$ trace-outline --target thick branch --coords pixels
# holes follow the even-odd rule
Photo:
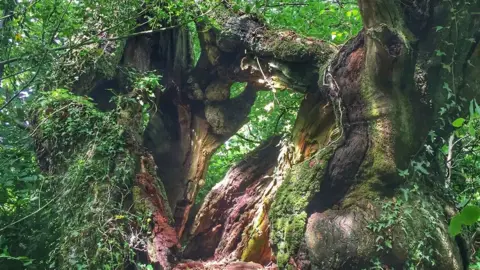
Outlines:
[[[207,102],[205,109],[205,115],[215,134],[225,136],[227,139],[237,132],[241,127],[248,120],[247,117],[254,102],[256,97],[256,90],[250,85],[248,85],[241,95],[235,98],[222,101]]]
[[[201,85],[208,85],[207,77],[213,75],[226,77],[233,81],[240,81],[249,82],[258,87],[269,88],[273,85],[276,89],[283,89],[287,88],[301,92],[316,89],[319,76],[319,69],[327,64],[336,52],[336,48],[326,42],[311,38],[304,38],[292,31],[274,30],[270,29],[256,18],[250,15],[243,15],[235,13],[229,8],[223,6],[215,10],[214,18],[217,23],[214,28],[201,24],[197,25],[202,48],[202,53],[198,64],[193,73]]]
[[[327,62],[331,55],[335,53],[335,48],[331,45],[323,41],[310,38],[304,38],[292,31],[271,30],[257,18],[251,15],[241,15],[236,13],[231,9],[227,7],[222,9],[220,7],[215,15],[217,20],[220,24],[220,28],[215,30],[216,38],[216,44],[221,51],[228,52],[236,52],[245,50],[260,57],[272,57],[280,61],[302,63],[314,62],[320,65]]]

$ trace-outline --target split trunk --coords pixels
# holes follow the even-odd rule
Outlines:
[[[142,162],[157,168],[152,171],[138,169],[136,185],[141,187],[145,199],[150,201],[154,217],[149,252],[142,260],[166,269],[179,268],[253,269],[275,265],[282,269],[360,269],[372,266],[374,262],[397,269],[411,265],[427,269],[465,269],[468,265],[456,241],[448,235],[447,226],[455,208],[435,190],[445,182],[443,169],[429,171],[430,185],[424,183],[405,197],[407,184],[398,174],[398,169],[405,169],[427,139],[428,131],[434,127],[437,112],[449,105],[447,87],[455,94],[472,99],[480,93],[480,33],[480,1],[384,0],[359,0],[364,29],[339,49],[319,40],[302,37],[291,31],[271,30],[251,15],[237,14],[225,3],[212,13],[218,23],[215,27],[196,24],[202,51],[197,63],[193,62],[190,31],[182,27],[157,33],[133,37],[127,41],[120,65],[142,71],[155,71],[162,75],[164,88],[156,93],[156,112],[151,118],[140,142],[152,156],[142,153]],[[291,138],[292,145],[279,146],[279,138],[272,138],[231,169],[223,181],[210,192],[193,221],[188,219],[198,191],[204,182],[207,166],[212,154],[245,123],[257,91],[286,88],[305,94]],[[91,77],[89,87],[82,86],[75,90],[79,94],[89,94],[102,106],[108,107],[105,88],[122,87],[120,75],[107,80],[98,75]],[[230,98],[230,87],[235,82],[247,82],[247,87],[238,97]],[[385,211],[395,213],[392,223],[380,225]],[[180,251],[179,238],[187,241],[184,251]],[[164,186],[166,198],[159,196],[160,190],[157,186]],[[419,259],[418,252],[426,256]]]

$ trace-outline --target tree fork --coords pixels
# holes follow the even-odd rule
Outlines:
[[[217,189],[209,194],[192,230],[192,240],[184,254],[189,258],[223,258],[233,253],[238,260],[250,260],[266,265],[268,256],[254,256],[255,252],[265,255],[270,247],[281,268],[289,264],[298,268],[353,269],[371,266],[371,259],[377,258],[387,265],[402,269],[409,261],[409,251],[414,240],[423,237],[417,233],[429,229],[433,219],[438,223],[431,233],[431,243],[445,256],[431,255],[439,269],[461,269],[469,263],[462,261],[457,244],[447,235],[448,214],[444,213],[450,203],[440,196],[427,196],[425,186],[401,207],[413,209],[413,219],[393,226],[386,232],[393,242],[390,252],[378,252],[376,235],[366,227],[380,216],[380,206],[373,203],[377,199],[382,203],[396,203],[404,183],[397,173],[397,168],[405,168],[434,124],[435,115],[448,101],[445,84],[455,93],[475,98],[480,90],[479,71],[471,66],[480,64],[478,42],[479,17],[470,12],[455,17],[449,11],[451,2],[429,1],[359,0],[365,29],[338,51],[331,45],[314,39],[301,37],[290,31],[273,31],[252,16],[233,12],[225,1],[213,15],[220,26],[210,28],[197,23],[202,50],[198,64],[193,68],[189,32],[183,28],[133,37],[128,40],[120,65],[144,71],[156,70],[163,75],[164,92],[157,90],[157,112],[152,115],[144,135],[144,146],[151,152],[157,167],[156,171],[166,189],[167,200],[173,211],[175,236],[165,242],[165,231],[160,228],[166,211],[156,213],[154,242],[168,244],[157,249],[156,258],[150,258],[167,268],[174,266],[170,257],[177,257],[177,241],[182,237],[190,209],[206,172],[209,160],[214,151],[244,124],[258,89],[288,87],[305,94],[293,132],[294,147],[292,157],[277,166],[285,166],[284,175],[274,192],[268,194],[266,202],[260,200],[265,190],[261,183],[273,183],[273,179],[261,180],[252,176],[269,174],[274,165],[270,164],[254,175],[241,171],[245,182],[253,181],[244,199],[253,198],[254,204],[240,200],[228,203],[229,213],[236,217],[245,217],[241,224],[206,211],[215,208],[222,196]],[[238,98],[230,99],[229,89],[233,82],[247,82],[248,86]],[[152,190],[152,178],[137,179],[145,191]],[[264,233],[245,240],[241,233],[258,229]],[[103,90],[101,78],[94,77],[95,83],[93,92]],[[440,59],[435,54],[436,49],[444,51],[452,59]],[[156,196],[144,196],[157,208]],[[478,0],[467,11],[479,11]],[[450,31],[437,31],[434,26],[449,27]],[[241,210],[249,208],[251,216],[240,215]],[[271,151],[268,160],[275,163],[273,155],[277,149]],[[455,43],[457,50],[439,40]],[[123,82],[120,74],[115,79],[120,86]],[[423,196],[426,207],[419,204]],[[263,164],[248,164],[255,168]],[[239,164],[230,173],[243,166]],[[476,42],[467,41],[472,36]]]
[[[270,52],[271,43],[277,40],[270,31],[270,37],[264,37],[266,27],[258,23],[254,17],[237,15],[227,9],[222,9],[232,16],[229,20],[224,21],[220,28],[204,29],[202,25],[198,25],[202,50],[199,61],[190,74],[183,77],[184,81],[176,81],[176,85],[184,85],[171,92],[180,90],[180,96],[174,98],[174,103],[184,103],[176,109],[180,125],[180,148],[187,156],[173,164],[163,161],[171,158],[171,151],[155,154],[161,179],[165,184],[170,203],[174,209],[177,231],[181,237],[191,207],[201,182],[205,177],[206,167],[211,156],[218,146],[232,136],[244,123],[255,98],[255,91],[267,85],[264,79],[267,73],[268,80],[277,81],[278,88],[291,86],[300,92],[315,91],[320,67],[324,65],[335,50],[332,46],[317,40],[300,38],[292,32],[287,32],[281,42],[275,45],[277,49]],[[247,87],[238,98],[229,99],[230,84],[240,81],[249,83]],[[156,134],[160,132],[156,127],[159,116],[155,116],[150,123],[146,133],[153,146],[156,141],[161,141]],[[184,176],[170,175],[171,168],[177,168]],[[194,148],[187,151],[190,140],[196,141]],[[289,52],[290,48],[296,46],[302,50],[297,53],[293,50]],[[242,24],[250,25],[248,29],[240,31]],[[239,43],[234,40],[250,40],[251,42]],[[206,144],[197,146],[201,137]],[[232,51],[230,46],[235,43],[236,50]],[[303,80],[303,85],[295,82]],[[161,100],[159,107],[165,104]],[[149,147],[155,153],[155,147]],[[236,24],[236,28],[229,27]],[[251,40],[255,35],[259,36]],[[257,54],[263,58],[257,58]],[[283,50],[282,54],[276,55]],[[169,114],[165,111],[163,115]]]

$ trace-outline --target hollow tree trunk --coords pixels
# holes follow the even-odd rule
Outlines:
[[[318,269],[360,269],[370,267],[375,260],[389,267],[401,268],[412,262],[412,252],[427,252],[435,267],[424,261],[415,261],[418,267],[440,269],[463,269],[468,262],[463,261],[457,243],[446,233],[449,216],[448,202],[422,185],[406,199],[399,203],[403,182],[396,169],[407,167],[413,154],[418,151],[432,126],[437,112],[448,105],[447,88],[468,98],[476,97],[480,90],[479,56],[480,1],[431,1],[358,0],[365,28],[338,51],[323,41],[301,37],[290,31],[271,30],[252,16],[234,13],[226,1],[212,13],[218,23],[213,28],[197,24],[202,51],[198,63],[193,67],[188,30],[180,28],[128,39],[120,65],[144,71],[156,70],[163,75],[164,90],[157,90],[157,111],[150,120],[142,142],[153,158],[144,153],[138,156],[141,167],[137,171],[137,187],[153,213],[152,237],[147,260],[167,269],[174,267],[180,258],[187,260],[209,259],[222,262],[249,261],[263,265],[278,264],[279,268]],[[258,89],[289,88],[305,94],[293,132],[293,149],[288,148],[276,162],[278,148],[275,139],[231,169],[226,178],[207,197],[189,233],[190,241],[182,257],[178,249],[195,196],[205,177],[207,164],[214,151],[244,124]],[[93,87],[89,94],[106,101],[104,88],[123,87],[123,78],[120,72],[113,80],[102,79],[98,74],[87,78],[94,85],[77,87],[76,92],[80,94]],[[382,205],[394,205],[399,221],[381,231],[381,239],[368,228],[382,213]],[[229,98],[230,86],[235,82],[248,82],[245,92],[235,98]],[[436,252],[419,248],[419,238]],[[206,267],[204,263],[189,261],[190,265],[202,269]],[[378,244],[391,246],[388,251],[378,250]],[[158,196],[163,185],[167,197]],[[155,168],[161,183],[155,183]],[[178,264],[179,269],[191,266]]]
[[[446,84],[453,85],[456,94],[475,97],[479,87],[467,83],[479,72],[466,64],[477,62],[479,19],[464,8],[479,8],[479,3],[455,3],[426,1],[397,2],[393,1],[359,1],[365,25],[364,30],[342,48],[326,70],[324,79],[312,93],[308,93],[300,111],[294,133],[295,151],[293,168],[288,169],[276,194],[269,213],[270,238],[278,264],[282,269],[288,264],[301,269],[358,269],[371,266],[374,259],[389,267],[402,268],[413,262],[413,251],[428,255],[435,264],[420,260],[414,262],[417,267],[444,269],[461,269],[467,266],[455,241],[447,234],[447,226],[451,213],[451,205],[440,196],[430,196],[424,186],[407,200],[397,203],[403,183],[397,172],[397,168],[406,168],[412,155],[417,152],[432,125],[435,114],[441,107],[446,106],[447,99],[442,89]],[[368,228],[381,214],[381,206],[392,202],[401,209],[395,218],[400,220],[384,231],[376,234]],[[239,45],[228,39],[232,36],[229,31],[225,44],[220,34],[220,49],[228,50]],[[435,49],[444,52],[455,60],[450,63],[442,64]],[[248,37],[250,21],[241,22],[242,33],[247,33],[245,40],[256,40]],[[261,45],[250,46],[247,42],[246,47],[262,57]],[[420,242],[427,241],[434,252],[425,248],[415,249]],[[229,19],[226,24],[235,34],[235,20]],[[200,224],[207,219],[202,211],[195,221]],[[454,16],[449,10],[462,10],[462,16]],[[377,251],[382,244],[392,247],[387,251]],[[276,52],[279,61],[292,60]],[[437,31],[438,24],[451,31]],[[262,32],[258,41],[268,43],[264,37]],[[307,71],[308,64],[297,59]],[[192,245],[202,245],[193,237]],[[297,51],[290,47],[289,53]],[[289,63],[285,67],[297,64]],[[442,39],[447,45],[441,44]]]

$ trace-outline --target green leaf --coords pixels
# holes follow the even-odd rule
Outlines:
[[[480,219],[480,207],[470,205],[463,208],[460,215],[462,220],[464,224],[470,226],[472,225]]]
[[[435,27],[436,31],[437,32],[441,31],[444,27],[442,26],[437,26]]]
[[[436,56],[444,56],[447,55],[443,52],[439,50],[435,50]]]
[[[38,177],[37,175],[30,175],[32,176],[27,176],[20,179],[20,181],[27,182],[35,181],[39,178]]]
[[[408,201],[409,195],[409,190],[404,188],[399,189],[402,191],[404,198],[405,201]]]
[[[476,133],[476,131],[474,127],[473,126],[469,126],[469,132],[472,137],[475,137]]]
[[[446,89],[448,91],[452,91],[451,88],[450,88],[448,83],[446,82],[444,82],[443,87],[443,89]]]
[[[451,72],[451,65],[442,63],[442,68],[446,69],[448,72]]]
[[[422,163],[416,162],[415,161],[414,170],[422,173],[426,175],[428,175],[429,174],[427,170],[422,166]]]
[[[458,214],[451,219],[448,229],[449,233],[452,237],[453,237],[457,235],[461,232],[461,228],[462,224],[461,219]]]
[[[477,114],[480,114],[480,107],[476,101],[477,100],[474,100],[475,110]]]
[[[458,128],[464,125],[465,119],[463,118],[458,118],[452,122],[452,126],[456,127],[457,128]]]
[[[474,100],[471,100],[469,106],[470,117],[473,117],[474,113]]]
[[[448,149],[449,149],[448,145],[443,145],[441,149],[443,154],[447,155],[448,153]]]
[[[398,169],[399,176],[404,177],[408,176],[409,174],[408,168],[404,170],[402,170]]]
[[[436,135],[435,131],[431,130],[428,135],[430,136],[430,140],[433,142],[435,139],[437,135]]]
[[[451,236],[455,236],[459,234],[461,232],[462,226],[463,225],[471,226],[480,220],[480,207],[470,205],[472,206],[467,206],[464,208],[462,210],[459,214],[455,215],[450,222],[449,227],[448,229]]]
[[[446,41],[448,40],[443,40],[443,44],[444,43],[450,46],[454,46],[455,44],[451,42]]]
[[[391,249],[392,247],[392,242],[390,240],[386,240],[385,243],[386,246]]]

